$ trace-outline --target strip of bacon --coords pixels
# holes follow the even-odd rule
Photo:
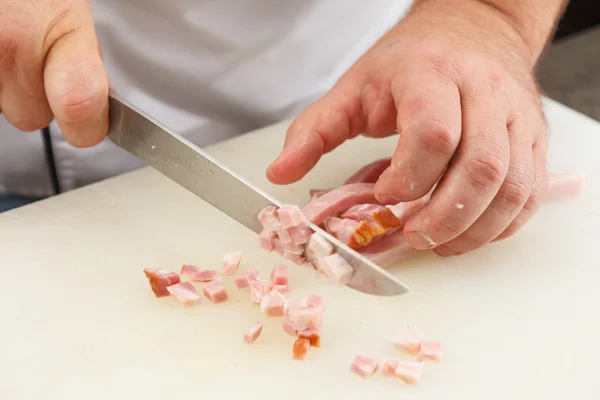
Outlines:
[[[249,344],[254,343],[258,337],[259,337],[262,331],[263,325],[260,321],[255,321],[247,327],[246,331],[244,333],[244,341]]]
[[[181,281],[180,275],[175,272],[171,271],[167,269],[153,268],[144,268],[144,273],[148,280],[151,288],[156,297],[159,298],[169,296],[169,292],[166,287],[182,282]]]
[[[356,374],[364,378],[366,378],[374,375],[378,369],[378,364],[375,360],[364,355],[357,355],[353,360],[351,364],[351,371]]]
[[[405,240],[403,232],[400,230],[380,237],[378,240],[374,241],[367,246],[359,249],[358,252],[365,256],[378,265],[382,267],[390,266],[398,261],[418,252]]]
[[[223,284],[220,280],[217,279],[204,284],[204,296],[214,303],[219,303],[224,302],[228,300],[228,294]]]
[[[545,202],[561,201],[581,196],[585,193],[585,176],[583,171],[568,171],[568,172],[548,174],[545,190],[542,196],[542,200]]]
[[[341,218],[350,219],[357,221],[364,221],[381,229],[386,231],[392,228],[401,228],[403,222],[397,217],[396,217],[390,208],[379,204],[362,204],[360,205],[356,205],[350,208],[340,215]]]
[[[328,219],[327,224],[327,230],[338,239],[353,249],[357,249],[366,246],[379,236],[383,235],[385,231],[366,222],[358,222],[354,220],[333,217]]]
[[[168,292],[176,298],[185,305],[192,305],[196,303],[200,298],[199,294],[194,287],[190,282],[181,282],[167,287]]]
[[[306,206],[302,210],[307,219],[318,226],[328,218],[336,216],[356,204],[373,203],[377,203],[374,194],[374,184],[366,183],[357,183],[355,184],[345,185],[332,190],[316,199],[312,201]]]
[[[391,158],[387,158],[385,159],[377,160],[359,169],[359,170],[346,180],[345,184],[360,183],[376,183],[380,176],[391,164]]]

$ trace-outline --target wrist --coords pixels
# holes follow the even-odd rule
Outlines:
[[[555,23],[568,1],[564,0],[414,0],[411,13],[418,14],[426,13],[440,16],[442,20],[450,18],[476,25],[482,30],[496,36],[499,40],[502,39],[521,54],[527,64],[533,67],[536,63],[554,31]]]

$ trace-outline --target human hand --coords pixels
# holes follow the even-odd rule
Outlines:
[[[45,127],[55,118],[65,138],[74,146],[87,147],[99,143],[106,135],[108,128],[108,81],[101,57],[90,8],[87,0],[0,0],[0,111],[11,124],[22,131],[31,131]]]
[[[322,155],[360,134],[376,137],[390,136],[397,130],[400,135],[391,165],[380,177],[375,187],[377,197],[383,201],[393,198],[398,202],[414,200],[425,195],[441,177],[429,204],[409,220],[404,228],[407,241],[417,249],[435,248],[437,254],[447,256],[468,252],[494,240],[510,236],[523,226],[539,208],[546,172],[546,127],[533,70],[537,55],[507,17],[498,10],[478,2],[441,1],[423,2],[366,53],[325,96],[307,108],[289,127],[282,153],[267,171],[268,179],[277,184],[288,184],[301,179],[318,161]]]

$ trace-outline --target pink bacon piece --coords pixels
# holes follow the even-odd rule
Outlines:
[[[196,290],[193,285],[189,282],[182,282],[169,286],[166,289],[176,298],[185,305],[192,305],[196,303],[200,298],[200,294]]]
[[[247,274],[242,274],[244,275],[241,275],[234,277],[234,282],[237,288],[240,289],[248,288],[249,287],[248,276]]]
[[[200,269],[194,265],[184,264],[181,269],[180,274],[181,275],[187,275],[192,276],[197,273]]]
[[[312,329],[306,329],[308,330],[299,331],[298,330],[297,335],[299,338],[303,338],[308,339],[311,347],[320,347],[320,339],[321,341],[320,333],[318,330]]]
[[[357,355],[353,360],[351,364],[351,371],[356,374],[364,378],[366,378],[374,375],[378,369],[378,363],[373,359],[363,355]]]
[[[366,246],[373,241],[386,233],[386,230],[377,227],[365,221],[359,222],[354,220],[332,217],[327,220],[327,230],[334,236],[351,248],[356,249]]]
[[[331,282],[337,285],[344,285],[348,283],[352,277],[353,273],[353,269],[343,257],[336,253],[325,257],[320,264],[321,270]]]
[[[262,331],[263,325],[260,321],[255,321],[247,327],[246,331],[244,333],[244,341],[249,344],[250,344],[256,341],[256,340],[260,335]]]
[[[295,360],[303,360],[305,357],[310,347],[310,343],[309,339],[303,338],[299,338],[294,342],[292,352],[292,359]]]
[[[542,196],[542,200],[545,202],[549,202],[560,201],[582,196],[585,190],[585,174],[581,171],[571,171],[567,172],[548,174],[545,191]]]
[[[203,290],[205,297],[214,303],[219,303],[224,302],[228,300],[228,294],[223,284],[220,280],[214,280],[204,284]]]
[[[328,218],[336,216],[356,204],[373,203],[377,203],[374,193],[374,184],[366,183],[357,183],[355,184],[345,185],[332,190],[312,201],[302,210],[307,219],[318,226]]]
[[[442,355],[442,345],[440,342],[428,341],[421,341],[420,354],[425,358],[437,361],[441,361]]]
[[[275,264],[271,273],[270,278],[272,283],[276,285],[288,285],[289,274],[288,267],[283,264]]]
[[[320,331],[323,316],[324,308],[323,300],[320,296],[312,295],[303,299],[291,301],[286,301],[284,304],[284,313],[295,331],[313,330]]]
[[[277,210],[278,220],[279,218],[279,224],[283,229],[287,229],[299,226],[306,222],[306,219],[302,211],[298,206],[286,204]]]
[[[198,282],[205,282],[203,283],[209,282],[216,279],[218,276],[216,271],[214,270],[199,270],[191,277],[191,281]]]
[[[357,251],[378,265],[384,267],[390,266],[398,261],[414,254],[418,252],[405,240],[403,231],[398,231],[381,237],[367,246],[360,249]]]
[[[253,303],[260,304],[264,294],[264,289],[263,282],[259,281],[254,281],[250,283],[250,301]]]
[[[423,361],[407,361],[403,360],[398,363],[394,375],[409,384],[414,384],[418,382],[421,378],[423,370],[424,365]]]
[[[393,343],[395,347],[407,353],[415,355],[419,353],[421,349],[421,344],[424,339],[424,333],[419,331],[414,330],[407,328]]]
[[[269,206],[260,211],[258,217],[259,221],[263,227],[267,229],[273,227],[278,224],[279,220],[277,214],[277,206]]]
[[[385,359],[387,360],[383,360],[380,364],[380,369],[383,375],[386,376],[395,376],[395,372],[400,362],[400,360],[394,359]]]
[[[360,183],[376,183],[380,176],[391,164],[391,158],[387,158],[385,159],[377,160],[359,169],[359,170],[346,180],[345,184]]]
[[[275,230],[271,230],[265,229],[260,233],[259,238],[259,246],[263,249],[270,252],[275,250],[275,239],[277,238],[277,234]]]
[[[260,304],[261,312],[265,313],[269,317],[284,317],[284,305],[285,297],[280,293],[276,291],[273,291],[264,295],[263,294]]]
[[[287,333],[293,336],[297,336],[297,332],[298,333],[293,327],[291,323],[288,318],[284,318],[282,324],[283,330]]]
[[[166,288],[170,286],[181,282],[180,275],[175,272],[171,271],[167,269],[153,268],[144,268],[144,273],[148,280],[152,290],[156,297],[159,298],[169,296],[169,292]]]
[[[237,271],[239,267],[240,261],[241,263],[242,253],[239,251],[234,251],[225,255],[223,259],[222,269],[221,274],[228,276],[233,276]]]

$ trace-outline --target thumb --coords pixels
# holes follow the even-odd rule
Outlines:
[[[108,80],[100,54],[90,7],[86,0],[71,2],[71,6],[51,28],[47,36],[49,45],[44,68],[44,81],[47,99],[57,122],[66,140],[75,147],[90,147],[99,143],[105,138],[108,130]]]

